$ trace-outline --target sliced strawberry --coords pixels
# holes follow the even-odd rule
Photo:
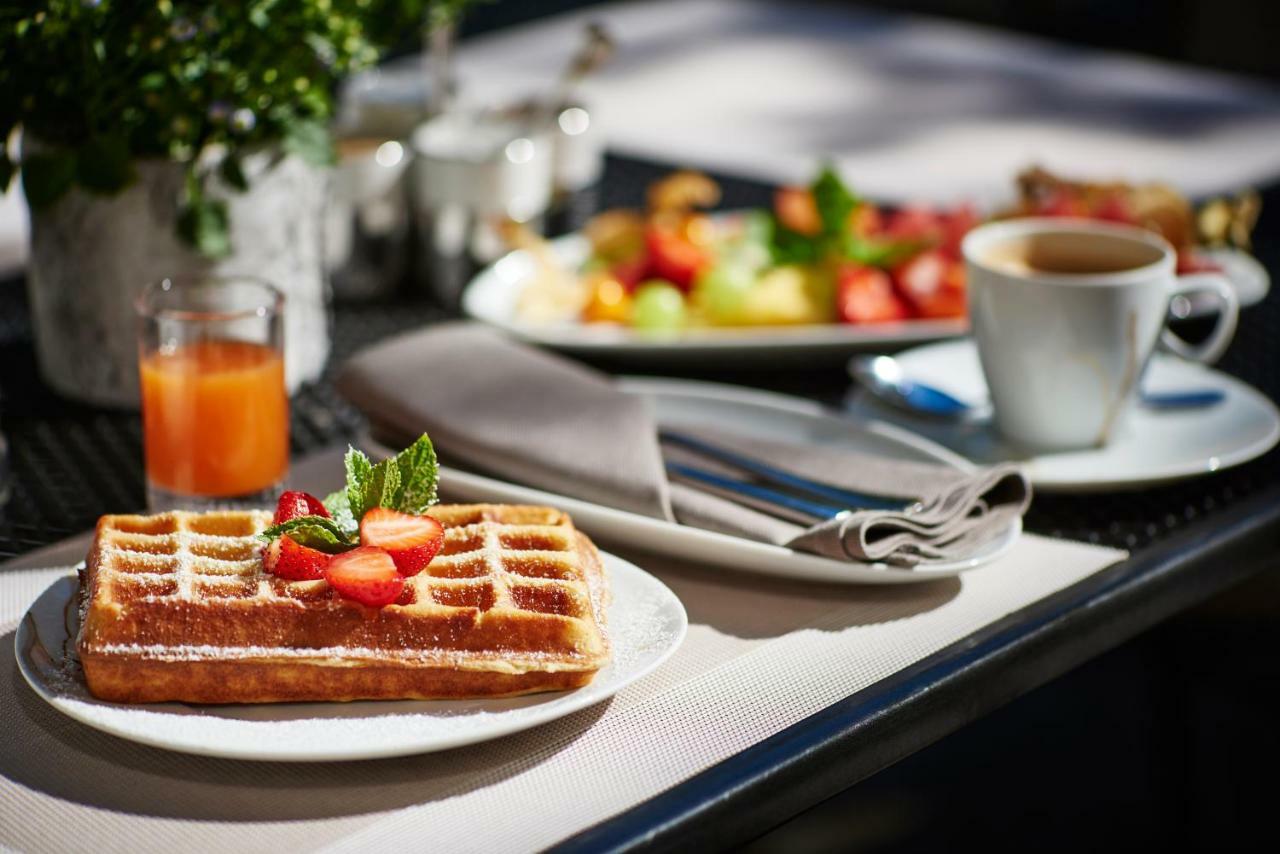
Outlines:
[[[1176,271],[1179,276],[1192,273],[1215,272],[1220,273],[1224,270],[1221,265],[1212,259],[1199,254],[1193,249],[1178,249]]]
[[[885,221],[882,232],[886,236],[894,239],[924,241],[928,242],[942,240],[945,216],[931,207],[914,204],[902,207],[892,212]]]
[[[1098,219],[1126,224],[1138,224],[1138,219],[1134,213],[1126,195],[1120,192],[1111,192],[1095,203],[1092,212],[1093,216]]]
[[[893,277],[899,291],[914,308],[919,316],[929,318],[944,318],[963,317],[966,312],[966,295],[964,264],[938,249],[932,249],[918,254],[893,270]]]
[[[957,205],[944,215],[942,226],[942,239],[939,248],[954,258],[960,258],[962,253],[960,248],[962,240],[969,231],[981,223],[981,219],[975,207],[969,203],[962,203]]]
[[[439,522],[432,517],[407,514],[383,507],[375,507],[366,512],[360,523],[360,536],[362,545],[382,548],[390,554],[399,572],[405,576],[412,576],[422,571],[440,550],[443,540],[443,529]]]
[[[700,273],[711,264],[713,259],[705,249],[691,241],[680,231],[662,226],[652,225],[646,230],[646,245],[649,256],[649,270],[653,277],[664,279],[687,291]]]
[[[405,580],[396,569],[395,563],[386,551],[372,546],[363,546],[335,556],[330,559],[324,573],[326,580],[341,595],[371,607],[381,607],[397,600],[403,591]]]
[[[1054,217],[1069,217],[1073,218],[1088,217],[1090,213],[1088,203],[1077,193],[1067,188],[1058,188],[1036,202],[1034,213],[1039,216]]]
[[[614,263],[610,268],[610,272],[623,286],[628,293],[634,291],[637,285],[648,276],[650,264],[649,258],[646,252],[630,259]]]
[[[895,291],[889,276],[885,271],[875,268],[849,265],[841,269],[838,278],[837,306],[840,317],[845,323],[860,323],[891,322],[905,319],[910,316],[910,308]]]
[[[331,516],[320,500],[310,494],[300,491],[285,491],[279,499],[272,524],[277,525],[295,518],[308,515],[316,515],[326,517]]]
[[[287,535],[278,537],[270,543],[264,553],[263,560],[266,571],[286,580],[317,580],[324,577],[325,569],[330,560],[329,555],[314,549],[301,545]]]

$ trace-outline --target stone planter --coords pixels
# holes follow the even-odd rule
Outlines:
[[[286,294],[284,333],[287,379],[291,391],[322,373],[330,346],[327,288],[322,242],[327,173],[290,156],[273,165],[267,153],[247,157],[244,166],[251,188],[242,194],[214,185],[209,192],[228,201],[233,255],[219,260],[205,259],[180,240],[175,230],[183,178],[181,165],[159,160],[138,163],[138,181],[115,197],[100,197],[75,189],[49,208],[32,214],[32,253],[27,278],[40,370],[46,381],[62,394],[94,404],[137,408],[138,398],[136,295],[149,283],[173,275],[251,275],[270,282]]]

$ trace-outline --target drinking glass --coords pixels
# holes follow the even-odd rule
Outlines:
[[[200,510],[262,506],[272,504],[287,474],[289,450],[289,405],[285,382],[282,321],[284,297],[274,286],[250,277],[170,277],[148,286],[138,298],[140,379],[148,500],[152,512],[173,509]]]

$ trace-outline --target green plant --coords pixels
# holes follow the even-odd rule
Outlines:
[[[0,149],[0,189],[20,171],[28,202],[35,211],[52,204],[75,186],[104,195],[116,194],[133,182],[137,159],[166,157],[187,166],[178,231],[203,254],[220,255],[229,251],[226,205],[206,194],[206,180],[214,170],[230,188],[246,189],[242,158],[250,151],[273,146],[317,164],[332,163],[333,151],[328,128],[337,83],[346,73],[376,63],[388,40],[419,31],[436,5],[453,8],[458,0],[257,0],[217,3],[174,0],[49,0],[0,8],[0,142],[20,126],[28,143],[18,164]]]

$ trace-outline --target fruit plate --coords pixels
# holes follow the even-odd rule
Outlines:
[[[497,738],[554,720],[604,701],[661,665],[681,645],[688,622],[682,603],[662,582],[625,560],[601,552],[613,592],[607,622],[615,658],[588,686],[571,691],[510,698],[458,701],[373,701],[341,703],[297,703],[201,706],[176,703],[129,705],[99,701],[89,694],[70,648],[75,633],[77,581],[73,574],[58,579],[31,606],[17,629],[15,643],[20,671],[34,691],[57,710],[89,726],[132,741],[181,752],[237,759],[284,761],[336,761],[398,756],[438,751]]]
[[[519,295],[537,268],[533,257],[525,250],[512,251],[479,273],[461,295],[464,314],[502,329],[525,340],[559,350],[586,355],[611,356],[646,362],[715,361],[757,356],[761,358],[839,356],[861,350],[911,344],[962,335],[969,328],[966,320],[917,320],[876,324],[813,324],[786,326],[726,327],[689,330],[676,335],[656,335],[610,324],[589,324],[573,321],[549,324],[533,324],[519,318],[516,309]],[[568,269],[577,269],[588,259],[590,248],[586,238],[577,233],[548,241],[552,253]]]
[[[518,296],[537,268],[534,259],[526,250],[515,250],[480,272],[468,285],[462,294],[462,309],[467,316],[499,328],[525,340],[565,352],[624,359],[633,363],[665,364],[690,363],[706,364],[751,359],[831,358],[872,349],[887,349],[957,337],[968,332],[967,319],[926,320],[922,319],[890,323],[845,324],[839,323],[775,326],[705,328],[658,336],[611,324],[589,324],[573,321],[548,324],[530,323],[517,316]],[[1262,301],[1271,288],[1268,273],[1254,257],[1236,248],[1200,249],[1203,257],[1217,264],[1237,292],[1242,307]],[[575,233],[549,241],[550,250],[568,269],[578,269],[589,257],[590,248],[586,237]],[[1217,309],[1213,301],[1192,301],[1184,308],[1184,316],[1201,316]]]

